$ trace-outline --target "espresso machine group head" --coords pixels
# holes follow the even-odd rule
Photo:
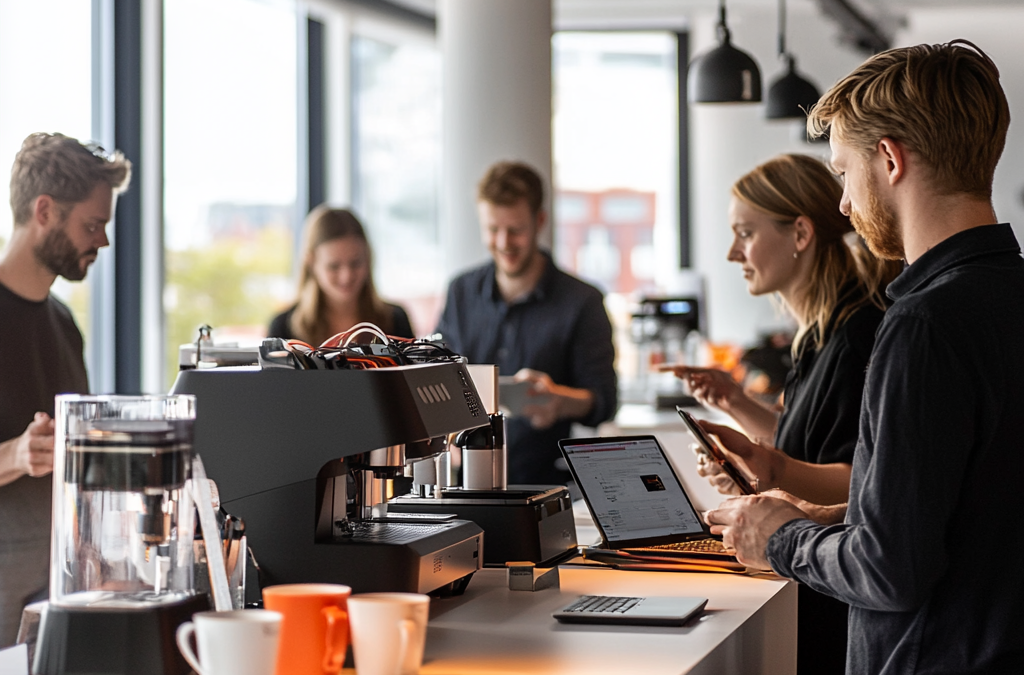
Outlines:
[[[423,490],[426,486],[415,482],[412,493],[395,497],[389,504],[389,514],[433,514],[450,513],[479,524],[484,530],[486,541],[484,564],[488,566],[503,566],[507,563],[529,561],[540,565],[551,564],[576,552],[577,541],[570,496],[566,487],[561,485],[507,485],[506,415],[499,411],[498,367],[487,364],[472,364],[469,369],[488,415],[480,426],[459,433],[453,441],[461,452],[462,486],[437,485],[431,490]],[[421,463],[413,465],[414,477],[419,474],[415,470]]]
[[[357,591],[459,592],[482,564],[482,530],[476,524],[449,516],[388,518],[386,503],[393,493],[393,480],[403,474],[408,458],[428,457],[446,450],[448,435],[489,423],[468,369],[455,358],[439,362],[358,369],[339,367],[331,353],[301,369],[273,360],[284,351],[282,340],[266,340],[261,350],[260,366],[204,367],[181,370],[171,391],[196,395],[195,450],[203,459],[209,477],[217,483],[222,507],[245,521],[250,548],[259,567],[260,585],[307,582],[344,583]]]

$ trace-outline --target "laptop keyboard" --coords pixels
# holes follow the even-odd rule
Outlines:
[[[575,602],[561,611],[568,612],[609,613],[624,613],[641,602],[643,598],[635,597],[598,596],[585,595],[581,597]]]
[[[666,550],[683,552],[712,553],[726,554],[726,550],[723,544],[720,540],[712,538],[705,538],[668,544],[642,547],[647,550]]]

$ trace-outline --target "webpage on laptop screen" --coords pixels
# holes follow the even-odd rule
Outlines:
[[[679,534],[698,534],[703,532],[698,516],[689,502],[663,452],[653,439],[565,446],[565,452],[574,469],[596,519],[604,531],[609,542]]]

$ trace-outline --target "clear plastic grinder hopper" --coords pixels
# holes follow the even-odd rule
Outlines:
[[[194,506],[188,489],[193,453],[193,425],[197,411],[194,396],[102,396],[62,395],[57,397],[53,484],[53,525],[51,545],[50,601],[43,613],[32,673],[36,675],[68,675],[82,673],[109,675],[185,675],[191,671],[174,646],[174,630],[194,613],[209,608],[208,598],[194,593],[193,570]]]
[[[195,399],[191,396],[93,396],[65,395],[57,398],[54,474],[54,524],[51,557],[51,603],[61,605],[122,607],[181,600],[192,593],[194,509],[185,484],[190,476]]]

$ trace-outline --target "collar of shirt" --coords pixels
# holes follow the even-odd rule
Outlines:
[[[541,250],[537,251],[545,258],[545,270],[533,289],[513,303],[506,303],[501,294],[496,281],[496,265],[492,262],[489,267],[488,272],[483,281],[483,297],[490,298],[495,306],[517,305],[535,300],[539,301],[544,299],[548,293],[550,284],[554,274],[554,265],[549,253]]]
[[[894,301],[927,284],[939,275],[950,269],[976,258],[1009,253],[1020,254],[1020,247],[1009,223],[996,224],[976,227],[960,232],[946,239],[926,252],[915,262],[907,267],[886,289],[886,294]]]

